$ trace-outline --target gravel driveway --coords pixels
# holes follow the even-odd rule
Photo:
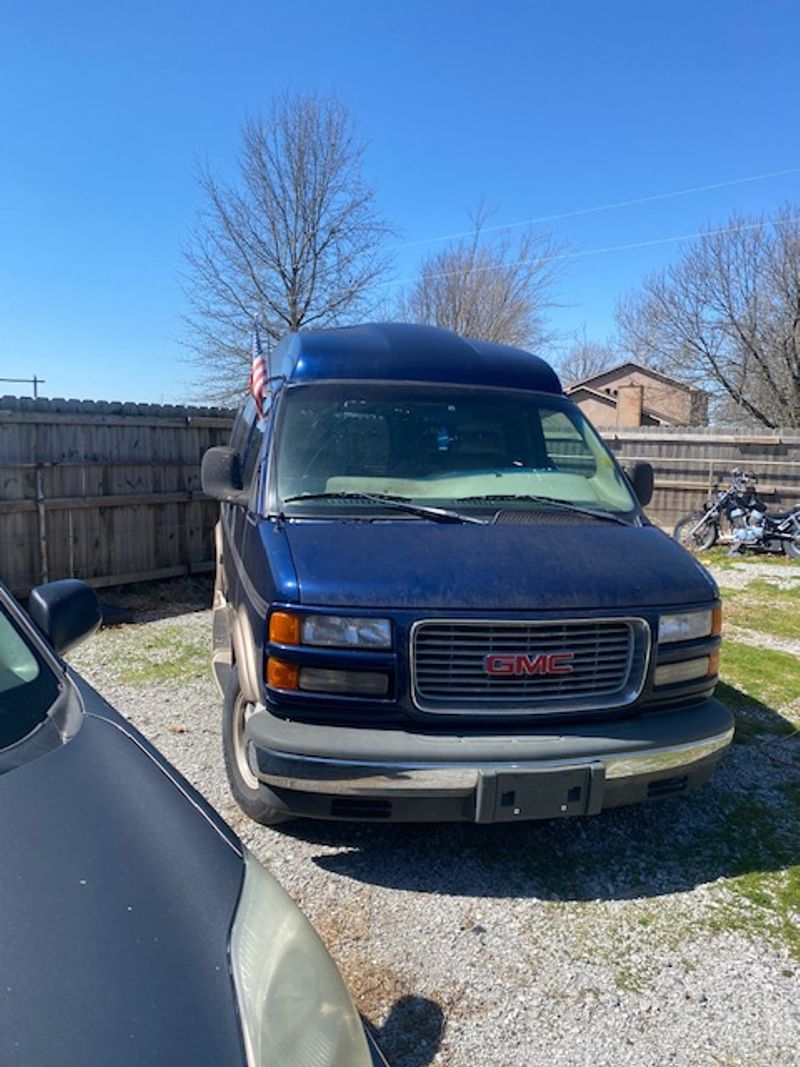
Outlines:
[[[259,827],[241,814],[228,795],[220,749],[220,703],[207,668],[211,612],[197,609],[197,591],[175,588],[153,614],[171,616],[105,630],[71,657],[80,671],[170,758],[225,816],[307,913],[341,966],[361,1011],[374,1023],[394,1067],[615,1064],[744,1065],[800,1064],[800,934],[786,867],[800,862],[797,808],[800,796],[796,738],[783,738],[781,710],[760,705],[753,736],[736,746],[710,784],[694,794],[584,820],[507,826],[367,826],[296,822],[278,831]],[[781,742],[781,759],[774,758],[774,733]]]

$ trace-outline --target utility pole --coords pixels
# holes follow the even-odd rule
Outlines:
[[[41,384],[45,384],[45,380],[40,378],[35,374],[31,379],[23,378],[0,378],[0,382],[30,384],[32,384],[33,388],[33,394],[34,398],[38,398],[38,386]]]

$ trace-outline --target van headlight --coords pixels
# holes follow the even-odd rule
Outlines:
[[[303,616],[291,611],[278,610],[271,613],[268,630],[270,641],[291,646],[304,645],[345,648],[389,649],[392,643],[392,628],[390,619],[366,617],[323,615],[309,615]]]
[[[717,636],[721,629],[721,609],[718,604],[716,607],[671,614],[664,614],[660,616],[658,633],[658,641],[662,644],[683,641],[688,641],[710,636]]]
[[[372,1062],[360,1019],[339,971],[313,928],[284,890],[276,882],[249,851],[245,850],[245,878],[231,933],[231,961],[249,1067],[370,1067]]]
[[[352,648],[364,648],[383,649],[391,647],[391,624],[388,619],[317,615],[309,615],[302,619],[302,644],[307,645]]]

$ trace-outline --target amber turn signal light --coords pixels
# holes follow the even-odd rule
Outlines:
[[[707,676],[710,677],[718,675],[719,671],[719,667],[720,655],[718,651],[716,651],[709,654],[709,660]]]
[[[270,687],[287,690],[296,690],[299,686],[299,666],[270,657],[267,661],[267,682]]]
[[[269,639],[273,642],[290,645],[299,645],[301,640],[301,624],[298,616],[288,612],[276,611],[270,616],[269,627]]]
[[[720,604],[712,609],[712,617],[711,636],[717,636],[721,633],[722,627],[722,605]]]

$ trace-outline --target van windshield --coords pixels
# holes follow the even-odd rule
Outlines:
[[[541,394],[452,385],[336,382],[287,387],[281,407],[276,458],[278,497],[287,516],[376,510],[375,499],[355,500],[342,494],[386,495],[433,507],[458,504],[459,510],[539,507],[528,498],[541,497],[615,514],[636,512],[636,502],[608,450],[578,408],[565,399]],[[314,493],[314,500],[291,499]]]

